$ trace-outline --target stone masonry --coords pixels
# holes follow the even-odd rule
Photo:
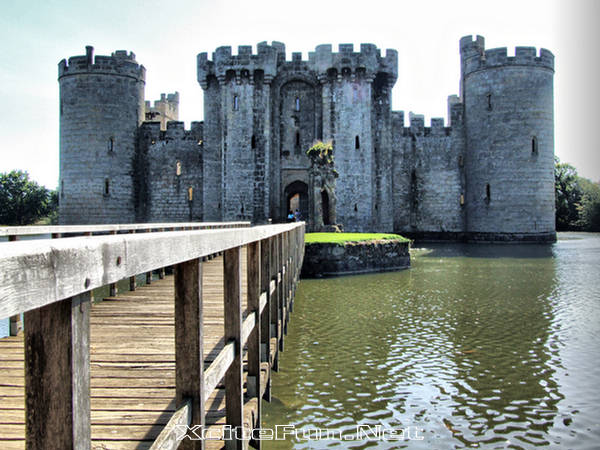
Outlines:
[[[391,111],[391,91],[397,79],[397,51],[388,49],[384,56],[373,44],[362,44],[356,53],[352,44],[341,44],[335,53],[330,45],[319,45],[305,61],[298,52],[287,61],[284,43],[259,43],[255,55],[251,46],[240,46],[235,56],[230,47],[220,47],[210,56],[201,52],[197,58],[199,84],[204,92],[204,122],[193,122],[189,131],[177,122],[179,94],[164,95],[152,106],[144,98],[145,69],[135,61],[135,56],[122,51],[94,58],[93,49],[59,64],[61,138],[60,223],[107,223],[136,221],[247,220],[257,223],[284,221],[291,204],[299,205],[301,215],[313,231],[328,219],[314,216],[334,208],[336,219],[348,231],[395,232],[419,238],[488,241],[551,241],[555,240],[553,174],[553,89],[554,57],[549,50],[518,46],[513,57],[503,48],[486,50],[482,36],[460,39],[461,70],[458,95],[448,96],[449,125],[434,117],[427,128],[423,116],[410,113],[406,125],[403,111]],[[331,141],[334,149],[335,195],[315,186],[306,152],[316,140]]]

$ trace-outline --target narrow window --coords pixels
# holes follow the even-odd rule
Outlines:
[[[486,184],[486,199],[485,199],[487,203],[489,203],[491,199],[491,195],[490,184],[488,184],[490,183]]]
[[[64,198],[65,195],[64,190],[64,180],[61,180],[61,190],[60,188],[61,193],[61,197]]]
[[[492,94],[487,94],[487,108],[488,110],[492,110]]]
[[[464,164],[463,155],[459,155],[458,161],[459,167],[463,167]]]
[[[300,135],[299,131],[296,131],[295,140],[295,144],[298,148],[300,145]]]
[[[193,200],[193,187],[190,186],[188,189],[188,202],[192,202]]]
[[[360,149],[360,140],[358,135],[356,136],[355,137],[355,149]]]
[[[244,207],[242,204],[241,207],[240,213],[243,214],[244,214]]]
[[[252,135],[251,140],[251,147],[252,149],[256,149],[256,139],[255,135]]]
[[[113,152],[114,150],[114,137],[111,136],[109,139],[108,146],[108,150],[109,152]]]
[[[178,159],[178,161],[176,161],[176,176],[180,176],[182,170],[181,163]]]
[[[238,97],[239,96],[235,95],[233,101],[233,109],[237,111],[238,109],[239,111],[239,102]]]
[[[464,194],[460,194],[460,205],[463,206],[465,202],[464,198]]]
[[[109,196],[110,194],[110,182],[109,178],[105,178],[104,183],[104,194],[105,196]]]
[[[300,98],[298,97],[296,97],[295,102],[295,109],[296,111],[300,111]]]
[[[531,150],[532,154],[537,155],[538,151],[538,143],[537,138],[535,135],[533,138],[532,136],[531,146]]]
[[[354,207],[354,211],[357,212],[358,211],[357,208],[357,204],[355,204]]]

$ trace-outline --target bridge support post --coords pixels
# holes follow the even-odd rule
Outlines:
[[[232,436],[225,436],[225,449],[230,450],[243,450],[243,440],[235,437],[241,437],[244,425],[243,402],[243,367],[241,342],[242,320],[241,282],[242,278],[241,253],[241,247],[232,248],[224,251],[224,337],[225,343],[234,342],[234,358],[225,375],[226,407],[226,424],[231,426]]]
[[[188,401],[191,401],[191,415],[190,426],[200,426],[204,431],[205,423],[205,400],[204,377],[202,284],[202,265],[200,259],[195,259],[176,265],[174,269],[175,301],[175,345],[176,367],[176,402],[178,408]],[[178,448],[182,450],[205,450],[205,440],[199,440],[183,439]]]
[[[255,325],[248,339],[248,350],[247,354],[248,362],[247,391],[249,399],[256,398],[257,402],[256,416],[253,423],[250,424],[250,429],[253,430],[255,425],[261,427],[261,356],[260,351],[261,347],[260,286],[261,288],[260,240],[247,245],[247,304],[248,314],[254,314],[256,318]],[[260,449],[261,447],[259,439],[251,439],[254,447]]]
[[[25,366],[26,450],[58,449],[79,450],[89,450],[91,446],[90,403],[90,383],[89,320],[91,293],[87,292],[74,297],[57,302],[25,313]]]
[[[261,348],[262,362],[266,362],[270,364],[271,352],[270,348],[271,332],[271,299],[270,286],[271,276],[270,253],[270,239],[263,239],[260,245],[260,256],[261,268],[260,272],[261,282],[261,292],[265,292],[267,301],[262,313],[261,324]],[[269,370],[264,397],[267,401],[271,402],[271,374]]]

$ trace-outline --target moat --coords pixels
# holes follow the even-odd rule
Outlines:
[[[293,440],[265,442],[266,449],[377,448],[441,449],[468,448],[554,448],[593,449],[600,440],[598,416],[600,369],[600,234],[561,233],[555,245],[493,245],[423,244],[413,251],[412,269],[399,272],[302,281],[297,293],[294,314],[279,372],[273,379],[273,400],[263,416],[264,426],[291,425],[298,430],[333,429],[352,436],[358,424],[394,429],[418,427],[424,440],[388,442],[380,441]]]

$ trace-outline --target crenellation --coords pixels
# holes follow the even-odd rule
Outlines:
[[[61,60],[58,65],[59,71],[59,79],[63,77],[82,74],[86,73],[91,74],[96,74],[117,75],[131,77],[139,81],[145,81],[145,68],[137,63],[133,52],[118,51],[111,54],[111,56],[97,55],[94,56],[92,46],[86,46],[86,55],[74,56]]]

